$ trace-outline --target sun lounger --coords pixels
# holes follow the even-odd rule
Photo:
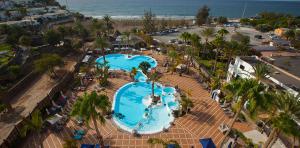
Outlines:
[[[218,127],[219,131],[221,131],[223,133],[227,132],[229,129],[229,127],[225,124],[224,123],[220,124],[220,126]]]
[[[96,143],[95,148],[101,148],[101,147],[98,143],[97,145]],[[109,148],[111,146],[106,145],[108,146],[104,146],[104,148]]]

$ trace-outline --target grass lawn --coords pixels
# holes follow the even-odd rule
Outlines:
[[[0,67],[2,67],[4,65],[8,64],[9,60],[13,57],[14,52],[12,51],[12,47],[10,45],[6,44],[0,44]]]

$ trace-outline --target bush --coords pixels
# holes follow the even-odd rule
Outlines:
[[[260,31],[263,32],[268,32],[273,30],[272,26],[271,26],[267,24],[260,24],[255,27],[255,28]]]

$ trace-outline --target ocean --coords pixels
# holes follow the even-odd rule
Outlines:
[[[67,5],[68,9],[75,12],[79,12],[85,15],[94,17],[99,18],[106,14],[110,15],[113,18],[123,19],[130,18],[141,18],[145,10],[147,11],[151,10],[158,18],[187,18],[185,19],[193,18],[201,6],[206,5],[211,9],[210,14],[213,16],[225,16],[230,18],[234,18],[249,17],[255,16],[259,13],[264,11],[288,13],[294,15],[300,16],[300,0],[234,0],[57,0],[63,5]]]

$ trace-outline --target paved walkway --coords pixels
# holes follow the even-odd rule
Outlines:
[[[164,74],[161,80],[163,84],[169,84],[173,86],[178,85],[181,90],[191,92],[191,98],[195,106],[191,111],[191,113],[175,120],[175,125],[170,128],[168,132],[163,132],[151,135],[143,135],[137,138],[128,133],[121,130],[114,124],[112,120],[107,120],[106,124],[101,126],[100,132],[101,131],[106,143],[113,147],[151,147],[146,141],[151,137],[159,138],[178,141],[182,147],[189,147],[193,146],[197,148],[201,148],[199,141],[200,138],[204,138],[211,137],[215,143],[219,146],[224,135],[218,130],[218,126],[223,122],[228,123],[230,120],[223,112],[216,102],[209,98],[209,94],[196,80],[188,76],[181,76],[168,74]],[[45,148],[61,148],[64,139],[70,139],[72,135],[72,129],[81,129],[71,119],[62,131],[56,133],[49,131],[41,136]],[[116,90],[130,81],[129,75],[118,78],[110,79],[111,87],[105,90],[111,101]],[[94,130],[89,130],[83,140],[79,141],[79,143],[97,143],[96,134]],[[23,146],[31,148],[37,147],[38,139],[37,135],[31,135]],[[252,129],[248,125],[243,123],[241,124],[238,123],[236,127],[243,131],[248,131]],[[92,91],[96,83],[95,83],[89,87],[88,91]],[[160,63],[163,58],[162,56],[156,57]],[[93,127],[92,123],[90,127]]]
[[[22,118],[27,116],[32,112],[39,102],[41,102],[48,94],[52,88],[56,85],[56,81],[50,78],[48,74],[44,74],[40,77],[39,77],[33,82],[26,87],[28,88],[24,88],[23,92],[16,92],[16,96],[13,98],[11,98],[11,103],[13,110],[3,115],[0,121],[0,132],[1,130],[0,139],[0,143],[2,143],[5,138],[9,135],[14,128],[14,125],[20,122],[21,122]],[[69,71],[72,71],[76,62],[72,59],[66,59],[66,62],[64,68],[65,69]]]

